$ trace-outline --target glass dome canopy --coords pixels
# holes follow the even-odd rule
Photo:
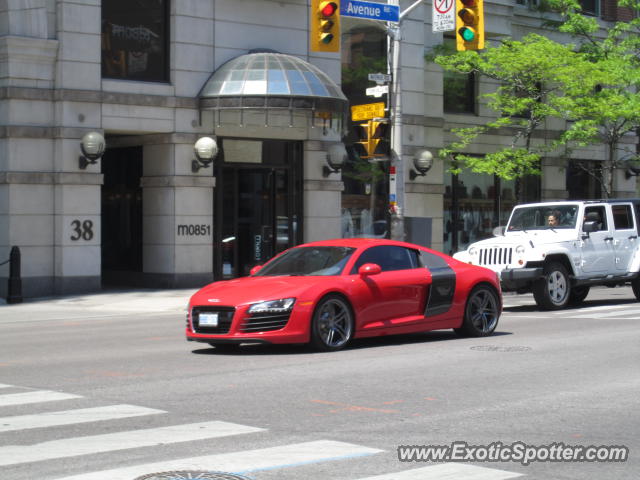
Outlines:
[[[339,114],[344,120],[348,107],[348,101],[338,86],[322,70],[307,62],[294,56],[272,52],[258,52],[243,55],[230,60],[215,71],[205,84],[199,95],[201,107],[205,109],[221,110],[226,109],[274,109],[281,108],[293,110],[309,110]]]

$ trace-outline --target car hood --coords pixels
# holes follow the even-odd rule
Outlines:
[[[244,277],[226,281],[218,281],[203,287],[191,297],[191,304],[207,305],[234,306],[284,298],[297,297],[309,288],[317,284],[327,277],[283,276],[257,276],[255,277]]]
[[[535,246],[559,243],[567,241],[573,241],[578,238],[578,234],[576,230],[568,230],[558,229],[554,231],[550,230],[529,230],[526,232],[514,232],[508,233],[504,236],[494,237],[476,242],[471,245],[478,247],[518,245]]]

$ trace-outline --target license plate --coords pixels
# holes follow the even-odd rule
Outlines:
[[[199,316],[199,325],[202,326],[217,327],[218,325],[218,314],[216,313],[201,313]]]

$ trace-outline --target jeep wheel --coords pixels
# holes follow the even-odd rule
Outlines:
[[[570,305],[578,305],[583,302],[586,297],[587,297],[590,290],[590,286],[585,286],[581,287],[572,287],[569,297],[569,301]]]
[[[571,287],[568,274],[566,269],[561,263],[555,262],[551,262],[544,267],[542,278],[535,282],[532,289],[535,301],[540,308],[544,310],[555,310],[565,308],[569,303],[571,295]]]
[[[640,300],[640,277],[638,277],[631,281],[631,284],[633,292],[637,300]]]

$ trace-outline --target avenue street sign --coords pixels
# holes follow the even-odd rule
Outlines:
[[[366,95],[369,96],[380,97],[384,94],[388,94],[389,89],[388,85],[377,85],[379,86],[371,87],[366,89]]]
[[[351,107],[352,121],[357,121],[368,120],[381,117],[384,117],[385,111],[384,113],[385,103],[383,102],[376,103],[367,104],[359,105],[355,105]]]
[[[379,3],[354,0],[342,0],[340,8],[340,15],[344,16],[369,19],[374,20],[399,23],[399,6]]]

